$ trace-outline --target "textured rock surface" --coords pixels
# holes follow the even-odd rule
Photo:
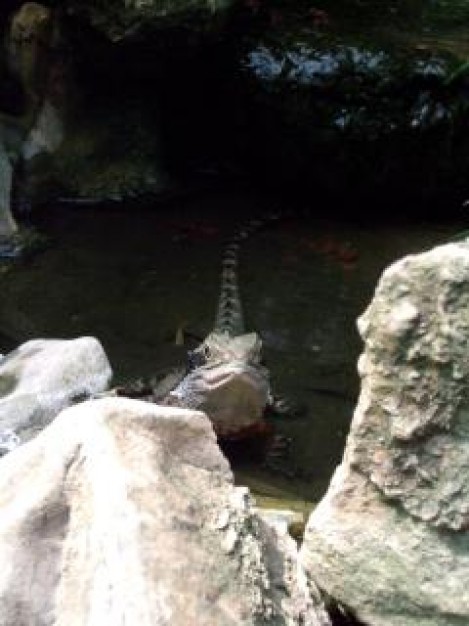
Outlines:
[[[321,587],[346,606],[351,607],[359,618],[374,626],[421,625],[455,626],[469,621],[469,594],[466,582],[469,575],[469,546],[467,535],[469,524],[469,391],[469,244],[463,243],[443,246],[417,256],[407,257],[390,267],[383,275],[371,304],[358,323],[366,347],[358,363],[362,386],[343,461],[336,473],[328,493],[309,520],[302,556],[311,574]]]
[[[15,432],[23,441],[31,438],[54,418],[60,410],[78,400],[106,389],[112,376],[111,367],[99,341],[91,337],[83,337],[72,340],[51,340],[39,339],[28,341],[0,360],[0,433],[11,430]]]
[[[13,169],[10,159],[3,143],[0,140],[0,240],[10,240],[17,231],[17,225],[11,211],[10,201]],[[2,129],[0,125],[0,133]]]
[[[87,0],[66,0],[67,9],[70,14],[85,17],[94,27],[101,31],[114,42],[127,37],[132,37],[137,34],[143,29],[172,25],[190,25],[190,17],[195,13],[203,15],[207,18],[225,10],[232,4],[232,0],[130,0],[106,1],[98,3]]]
[[[11,207],[14,167],[22,150],[24,140],[38,113],[45,82],[44,78],[45,52],[49,47],[51,38],[51,10],[35,2],[27,2],[18,10],[12,14],[5,34],[0,28],[0,36],[3,40],[0,61],[1,82],[8,87],[0,88],[0,92],[5,92],[0,100],[0,256],[12,254],[15,246],[14,239],[18,229]],[[17,99],[12,95],[16,92],[22,96]],[[16,89],[11,90],[11,84],[15,85]]]
[[[348,208],[351,193],[365,198],[378,197],[383,211],[383,200],[394,206],[396,196],[411,195],[421,202],[427,198],[443,200],[446,213],[453,197],[456,207],[465,196],[467,186],[465,174],[469,160],[468,144],[460,138],[468,136],[466,86],[466,50],[461,43],[468,35],[461,30],[466,18],[461,19],[458,30],[429,32],[434,23],[438,4],[441,17],[446,12],[447,24],[456,16],[456,3],[423,2],[325,1],[313,8],[309,4],[279,2],[273,11],[263,4],[253,17],[247,2],[239,51],[237,85],[228,92],[237,101],[235,142],[240,145],[244,159],[257,174],[269,181],[283,182],[318,196],[321,192],[344,199]]]
[[[47,184],[62,196],[83,197],[97,201],[127,199],[147,193],[158,193],[165,189],[168,183],[168,177],[163,170],[161,152],[159,142],[159,132],[146,107],[145,101],[129,103],[122,93],[119,99],[113,98],[103,107],[95,101],[91,111],[79,112],[70,117],[66,137],[54,156],[47,161],[36,163],[34,173],[40,193],[42,187],[47,195]]]
[[[59,28],[52,9],[36,2],[26,2],[10,14],[8,27],[3,35],[3,59],[0,53],[0,66],[3,70],[2,81],[8,84],[4,98],[0,98],[0,133],[10,161],[10,180],[7,184],[6,175],[7,169],[3,163],[0,167],[4,179],[2,205],[2,212],[9,210],[11,201],[16,198],[17,206],[27,206],[32,195],[35,166],[33,160],[39,155],[46,155],[55,152],[65,136],[63,119],[65,92],[60,78],[65,67],[59,53]],[[8,100],[13,100],[14,106],[8,106]],[[17,91],[17,97],[10,98]]]
[[[123,623],[144,626],[152,624],[215,626],[267,624],[323,626],[331,624],[315,596],[309,593],[304,576],[298,567],[296,549],[291,538],[279,537],[251,512],[247,488],[234,488],[230,468],[218,447],[210,422],[202,413],[154,405],[127,399],[105,399],[87,402],[63,411],[38,437],[0,460],[0,560],[5,564],[0,573],[0,624],[6,626],[50,624],[56,626],[113,625]]]

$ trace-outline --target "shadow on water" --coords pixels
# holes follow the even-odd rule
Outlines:
[[[0,266],[1,303],[0,308],[0,352],[9,351],[16,344],[34,337],[72,337],[92,334],[101,340],[113,366],[117,383],[154,374],[184,361],[185,348],[173,344],[177,329],[183,327],[200,338],[210,330],[216,308],[222,243],[242,220],[270,209],[270,201],[245,191],[219,190],[157,206],[104,210],[48,208],[37,219],[37,226],[53,243],[48,249],[21,263]],[[324,491],[341,455],[359,390],[356,363],[362,345],[354,324],[369,302],[381,271],[394,260],[448,240],[462,225],[433,223],[359,223],[311,217],[307,220],[293,219],[257,234],[242,246],[240,270],[240,284],[247,326],[262,334],[274,391],[306,406],[306,415],[293,420],[277,419],[274,428],[292,440],[290,454],[274,474],[252,458],[244,458],[235,469],[239,480],[267,495],[316,501]]]

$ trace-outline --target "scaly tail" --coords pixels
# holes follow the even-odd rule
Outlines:
[[[220,294],[214,327],[215,332],[233,337],[243,334],[245,330],[243,313],[238,283],[238,255],[241,242],[246,240],[255,232],[280,218],[280,214],[271,214],[261,219],[253,219],[238,230],[225,247],[222,265],[222,270]]]
[[[221,334],[226,334],[233,337],[244,333],[244,320],[239,290],[237,273],[239,242],[232,240],[225,248],[222,264],[222,271],[220,293],[215,322],[214,331]]]

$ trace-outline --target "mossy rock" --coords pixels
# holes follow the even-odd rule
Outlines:
[[[259,19],[239,49],[237,81],[229,96],[236,99],[236,138],[239,150],[257,176],[277,180],[294,190],[337,195],[338,189],[342,198],[358,195],[375,199],[406,194],[421,201],[434,200],[439,194],[456,199],[465,197],[469,162],[469,132],[468,109],[469,64],[462,49],[451,39],[423,36],[397,28],[359,30],[330,22],[306,22],[304,13],[297,10],[295,14],[287,12],[268,30]]]
[[[158,130],[149,112],[138,101],[110,100],[105,104],[85,113],[85,108],[73,119],[68,120],[65,140],[54,155],[39,155],[28,166],[28,180],[31,198],[36,201],[61,196],[92,199],[97,201],[129,199],[149,193],[154,194],[163,191],[167,184],[167,176],[162,167],[161,161]]]
[[[92,27],[104,34],[109,40],[116,41],[132,38],[155,30],[176,27],[186,27],[192,30],[200,30],[209,29],[216,25],[219,19],[232,4],[232,0],[108,0],[93,1],[81,0],[66,0],[66,9],[69,15],[77,16],[89,23]]]

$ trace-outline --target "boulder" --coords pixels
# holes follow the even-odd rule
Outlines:
[[[35,2],[24,2],[11,14],[8,28],[5,34],[4,47],[6,54],[7,65],[12,75],[19,81],[25,96],[24,110],[25,118],[24,122],[26,127],[33,122],[46,90],[50,49],[54,42],[54,19],[52,10],[43,4]]]
[[[262,624],[325,626],[330,624],[314,586],[308,589],[303,571],[298,567],[296,547],[290,537],[278,535],[252,512],[248,489],[234,486],[230,467],[218,448],[211,424],[203,413],[127,399],[108,398],[86,402],[63,411],[39,436],[0,459],[0,558],[4,565],[0,573],[0,622],[2,626],[35,625],[73,626],[126,624],[144,626],[153,624],[177,626],[234,626]]]
[[[58,197],[98,203],[103,201],[129,199],[138,195],[161,192],[167,186],[167,176],[161,163],[159,130],[153,86],[157,78],[154,71],[156,50],[150,53],[151,61],[144,63],[140,52],[125,50],[97,35],[93,28],[80,22],[79,26],[61,10],[53,10],[34,2],[27,2],[10,15],[10,25],[5,34],[5,60],[0,53],[0,74],[3,82],[9,78],[24,96],[23,107],[7,115],[11,88],[3,95],[0,86],[0,120],[7,131],[19,135],[11,151],[16,160],[14,194],[19,214],[22,205],[37,205]],[[153,87],[143,89],[150,82]]]
[[[383,273],[371,305],[359,320],[359,329],[366,346],[358,364],[362,382],[360,398],[353,419],[342,463],[336,472],[326,495],[309,519],[301,554],[302,562],[319,587],[370,626],[452,626],[469,622],[469,544],[467,540],[469,519],[469,243],[453,243],[398,261]]]
[[[6,88],[0,89],[0,175],[1,187],[0,210],[0,256],[15,256],[28,247],[28,234],[18,230],[12,211],[14,207],[19,212],[29,206],[29,182],[27,174],[31,160],[41,154],[49,154],[57,150],[63,139],[62,103],[58,97],[57,81],[51,80],[58,65],[51,62],[57,51],[57,29],[52,9],[36,2],[26,2],[10,15],[8,26],[3,34],[3,49],[0,59],[1,82],[7,84]],[[9,100],[13,100],[14,106],[9,105]],[[10,98],[16,91],[17,97]]]
[[[43,428],[65,407],[106,389],[112,377],[112,371],[104,350],[98,340],[92,337],[82,337],[77,339],[67,340],[37,339],[26,342],[0,360],[0,441],[0,451],[8,451],[15,440],[11,433],[15,433],[24,442],[34,436]]]

